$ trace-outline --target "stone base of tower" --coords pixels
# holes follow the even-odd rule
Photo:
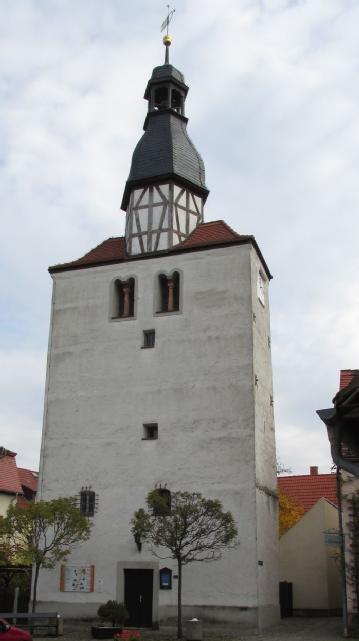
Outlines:
[[[191,606],[186,605],[181,607],[183,612],[183,623],[195,617],[202,621],[205,628],[230,631],[259,630],[266,628],[278,623],[280,617],[279,607],[271,605],[256,607],[239,607],[195,605]],[[97,603],[51,602],[40,601],[37,605],[37,612],[58,612],[65,620],[82,621],[92,621],[97,618],[97,611],[102,602]],[[159,621],[153,621],[152,629],[176,628],[177,622],[177,608],[173,606],[159,606]]]
[[[214,628],[224,627],[229,630],[245,629],[262,629],[278,623],[280,617],[279,608],[273,605],[254,607],[246,607],[193,605],[194,606],[182,606],[183,616],[183,621],[189,620],[195,617],[202,621],[205,627]],[[160,627],[176,626],[177,608],[173,606],[160,606],[159,610],[160,616]]]

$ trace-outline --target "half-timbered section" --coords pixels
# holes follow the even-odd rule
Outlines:
[[[189,234],[203,221],[203,198],[193,193],[190,189],[171,183],[163,184],[136,189],[131,193],[126,217],[126,228],[127,250],[129,255],[166,250],[184,241]]]

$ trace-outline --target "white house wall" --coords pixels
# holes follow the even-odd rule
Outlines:
[[[40,499],[79,494],[82,486],[91,486],[98,496],[98,512],[94,515],[91,539],[72,553],[69,564],[95,565],[95,591],[86,594],[59,592],[59,569],[41,572],[39,594],[42,609],[56,609],[70,615],[95,615],[99,603],[121,596],[121,563],[153,563],[157,561],[149,551],[138,552],[130,533],[129,520],[151,489],[161,484],[171,490],[200,491],[205,497],[222,499],[225,510],[231,510],[239,527],[240,548],[225,552],[221,561],[208,564],[194,564],[184,569],[183,601],[186,613],[224,621],[258,623],[258,611],[267,621],[277,617],[277,578],[275,561],[276,509],[273,499],[256,491],[256,479],[272,488],[274,459],[274,434],[270,397],[271,383],[268,305],[259,309],[253,278],[252,246],[244,245],[164,256],[54,274],[53,316],[50,337],[47,388],[41,462]],[[160,271],[181,273],[181,311],[168,314],[155,314],[154,297],[155,279]],[[113,279],[136,278],[136,319],[110,320],[110,292]],[[172,590],[159,591],[159,619],[174,617],[177,595],[175,578]],[[158,423],[159,440],[142,440],[143,423]],[[142,331],[155,328],[156,340],[154,349],[142,349]],[[160,561],[158,567],[168,566],[176,570],[172,560]],[[254,386],[254,369],[260,373],[260,385]],[[260,432],[264,419],[267,423],[265,436]],[[254,324],[252,311],[256,310],[257,320]]]
[[[338,610],[341,606],[339,550],[336,546],[325,545],[325,533],[338,530],[338,509],[322,497],[291,529],[282,536],[279,542],[280,580],[293,583],[293,610],[314,611]]]
[[[271,338],[268,288],[269,282],[256,252],[252,248],[251,253],[251,279],[253,310],[252,316],[253,338],[253,375],[255,422],[255,458],[256,480],[257,538],[257,549],[258,559],[257,563],[258,599],[262,606],[260,613],[262,627],[273,621],[276,612],[279,575],[278,571],[278,509],[274,419],[274,407],[271,356]],[[263,281],[263,301],[258,294],[258,273]]]

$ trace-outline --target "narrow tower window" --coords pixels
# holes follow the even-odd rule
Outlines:
[[[170,276],[162,274],[159,275],[159,297],[158,312],[161,313],[179,311],[180,295],[180,274],[176,271]]]
[[[261,270],[258,271],[257,280],[257,294],[259,301],[263,304],[261,305],[265,306],[265,278]]]
[[[154,348],[155,346],[155,330],[144,330],[143,335],[143,348]]]
[[[113,300],[113,305],[112,318],[130,318],[134,316],[135,281],[133,277],[127,280],[116,279],[114,283]]]
[[[168,88],[166,87],[160,87],[155,90],[155,97],[154,104],[155,108],[159,109],[159,110],[163,109],[168,108]]]
[[[182,97],[180,93],[177,90],[173,89],[171,93],[171,107],[177,111],[177,112],[182,114]]]
[[[160,488],[153,491],[157,493],[159,499],[158,503],[154,504],[153,508],[153,512],[154,516],[165,516],[171,513],[171,493],[168,489],[164,488]]]
[[[95,492],[88,488],[82,488],[80,495],[80,510],[81,514],[85,516],[90,517],[94,516],[96,504],[96,497]]]

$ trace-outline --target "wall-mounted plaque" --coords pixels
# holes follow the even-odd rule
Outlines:
[[[160,589],[172,589],[172,570],[166,567],[160,569],[159,573],[160,579]]]
[[[88,566],[62,565],[61,567],[60,590],[67,592],[94,592],[94,565]]]

